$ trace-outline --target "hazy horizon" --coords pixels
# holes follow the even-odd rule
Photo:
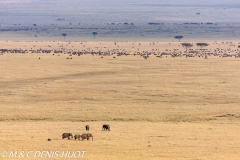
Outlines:
[[[161,4],[178,5],[217,5],[233,5],[240,4],[240,1],[238,0],[210,0],[212,1],[206,0],[200,0],[202,1],[196,0],[174,0],[168,1],[170,0],[160,0],[162,1],[156,0],[144,0],[140,1],[136,0],[70,0],[72,1],[68,1],[69,4],[73,2],[82,2],[87,3],[85,2],[94,3],[153,3],[153,2]],[[0,0],[1,3],[22,3],[41,2],[55,2],[59,3],[60,2],[64,2],[64,0]]]
[[[235,22],[239,23],[240,21],[239,17],[240,13],[240,2],[236,0],[219,0],[221,1],[213,0],[210,2],[206,0],[201,1],[193,0],[187,0],[183,1],[179,0],[160,0],[162,1],[156,0],[141,1],[135,0],[73,0],[69,1],[59,0],[0,0],[0,25],[9,25],[18,24],[27,25],[35,23],[40,24],[67,24],[71,23],[75,24],[82,23],[86,24],[114,23],[122,22],[137,23],[160,22],[211,22],[218,23],[222,22],[224,23]],[[58,17],[62,19],[62,22],[57,21]]]

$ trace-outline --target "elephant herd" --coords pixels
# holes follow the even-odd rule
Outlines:
[[[92,138],[92,142],[93,140],[93,135],[90,133],[85,133],[81,135],[77,134],[74,136],[75,141],[76,140],[81,140],[79,139],[85,140],[85,139],[89,140],[91,136]]]
[[[92,136],[92,142],[93,140],[93,135],[90,133],[83,133],[82,135],[78,134],[74,135],[74,139],[77,140],[82,140],[82,141],[86,139],[87,140],[89,140]],[[62,139],[69,138],[67,139],[72,139],[73,137],[72,133],[63,133],[62,135]],[[108,131],[106,130],[110,131],[110,125],[106,124],[103,124],[102,129],[104,131]],[[85,128],[88,132],[90,128],[90,126],[88,125],[86,125]]]

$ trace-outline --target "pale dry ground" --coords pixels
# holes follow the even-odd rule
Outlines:
[[[61,150],[86,150],[85,159],[226,159],[238,159],[240,145],[238,136],[240,132],[239,125],[239,101],[240,72],[238,72],[239,64],[239,58],[230,58],[210,57],[206,59],[201,57],[187,58],[183,57],[173,58],[168,57],[158,58],[152,55],[146,60],[139,56],[107,56],[103,58],[87,55],[79,56],[71,56],[73,59],[66,59],[69,54],[15,54],[7,53],[0,56],[0,86],[1,90],[0,95],[0,123],[1,127],[0,134],[0,151],[23,150]],[[128,51],[150,51],[154,49],[161,52],[167,49],[178,49],[184,51],[180,43],[140,42],[117,42],[116,46],[113,42],[69,42],[21,42],[1,41],[1,48],[43,49],[58,48],[62,45],[66,48],[74,50],[88,49],[93,50],[124,49]],[[62,132],[83,133],[85,124],[90,124],[90,131],[94,136],[94,141],[86,141],[80,142],[61,140]],[[237,49],[238,43],[233,41],[233,45],[209,42],[210,46],[205,48],[211,49],[222,48]],[[105,132],[100,130],[103,123],[111,124],[111,132]],[[47,138],[52,138],[51,142],[47,142]]]
[[[0,150],[9,152],[13,150],[26,152],[33,151],[30,155],[31,158],[20,158],[23,159],[33,159],[35,151],[58,151],[61,153],[64,151],[86,151],[84,158],[76,158],[79,159],[87,159],[91,160],[96,159],[105,159],[109,160],[114,159],[126,159],[130,160],[151,159],[162,160],[182,159],[211,160],[239,159],[239,153],[240,145],[239,135],[240,131],[239,126],[239,122],[220,120],[209,122],[197,122],[193,123],[185,122],[166,123],[162,122],[108,122],[112,127],[110,132],[106,131],[101,131],[101,125],[106,122],[89,122],[85,123],[81,122],[20,122],[16,121],[12,122],[0,122],[1,128],[0,136],[1,145]],[[85,124],[90,124],[90,131],[94,137],[93,141],[80,141],[61,139],[61,132],[71,131],[73,134],[80,133],[85,133],[84,128]],[[46,141],[48,137],[52,138],[51,142]],[[57,159],[69,159],[67,158],[61,158],[60,154]],[[19,158],[3,158],[6,159],[21,159]],[[55,158],[38,158],[41,159],[53,159]]]

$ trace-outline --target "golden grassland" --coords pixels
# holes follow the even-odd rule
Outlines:
[[[193,123],[189,122],[176,122],[172,123],[156,122],[108,122],[112,127],[110,132],[106,131],[101,131],[101,126],[103,122],[87,122],[91,126],[90,131],[94,137],[93,141],[80,141],[61,139],[61,132],[71,131],[73,134],[86,132],[83,126],[87,123],[79,122],[20,122],[16,121],[10,122],[1,122],[1,150],[9,152],[13,150],[29,152],[27,151],[86,151],[85,155],[83,159],[127,159],[131,160],[146,159],[222,159],[239,159],[239,153],[239,122],[221,120],[206,122],[197,122]],[[23,159],[34,159],[34,153],[30,153],[30,158],[20,158]],[[52,141],[46,141],[51,136]],[[55,159],[68,159],[59,157]],[[6,159],[15,159],[13,158],[3,158]],[[44,159],[52,159],[50,158],[41,158]]]
[[[70,54],[39,54],[30,52],[25,54],[8,53],[0,55],[0,85],[1,89],[0,94],[1,103],[0,108],[0,152],[15,150],[66,151],[87,150],[84,159],[238,159],[240,145],[238,136],[240,132],[239,125],[239,89],[240,83],[239,58],[230,57],[224,58],[209,56],[207,60],[202,57],[179,57],[173,58],[169,57],[157,58],[152,54],[147,60],[139,56],[106,56],[102,57],[95,55],[68,56]],[[176,49],[184,51],[179,42],[140,42],[117,42],[116,46],[113,42],[80,42],[40,41],[36,42],[18,41],[0,41],[2,48],[14,49],[18,48],[27,49],[57,49],[63,46],[67,50],[98,50],[105,51],[115,49],[124,50],[130,53],[137,51],[149,51],[156,50],[160,52]],[[90,132],[94,137],[94,141],[61,140],[62,132],[70,132],[74,134],[87,132],[83,129],[86,124],[90,124]],[[237,50],[238,42],[228,43],[217,43],[209,42],[208,50],[213,50],[217,48]],[[104,123],[110,124],[111,132],[100,130]],[[192,49],[198,49],[195,45]],[[50,137],[52,141],[46,141]],[[55,159],[67,159],[59,157]]]

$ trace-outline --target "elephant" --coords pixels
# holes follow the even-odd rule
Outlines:
[[[81,136],[82,135],[76,134],[74,137],[76,141],[77,139],[80,140]]]
[[[63,133],[62,135],[62,139],[66,138],[70,139],[70,137],[73,138],[72,133]]]
[[[87,139],[88,141],[91,136],[92,138],[92,142],[93,140],[93,135],[91,133],[87,133],[88,138]]]
[[[87,125],[85,127],[88,132],[90,128],[90,127],[91,126]]]
[[[105,123],[102,127],[102,130],[106,130],[110,131],[110,125],[106,124]]]
[[[90,137],[92,137],[92,142],[93,140],[93,135],[90,133],[85,133],[81,135],[82,141],[85,139],[89,140]]]

